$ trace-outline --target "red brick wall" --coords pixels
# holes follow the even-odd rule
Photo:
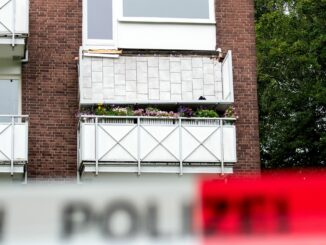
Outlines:
[[[235,168],[235,173],[242,174],[255,174],[260,173],[259,139],[258,126],[258,111],[257,92],[256,69],[255,29],[254,26],[254,0],[216,0],[217,43],[217,46],[221,48],[224,52],[230,49],[233,53],[235,106],[239,116],[237,123],[237,153],[238,161]]]
[[[76,61],[73,60],[78,54],[79,47],[81,43],[81,0],[67,0],[63,1],[43,0],[30,0],[30,36],[28,42],[29,62],[23,66],[23,102],[23,113],[30,116],[28,178],[64,178],[75,177],[77,172],[76,149],[77,133],[75,116],[78,106],[78,87]]]

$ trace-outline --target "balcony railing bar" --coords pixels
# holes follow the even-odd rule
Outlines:
[[[13,9],[12,20],[13,24],[12,33],[12,47],[16,46],[15,45],[15,34],[16,18],[16,0],[12,0],[13,2]],[[13,173],[13,168],[12,170],[12,175]]]
[[[138,144],[137,150],[138,170],[138,175],[141,175],[141,149],[140,132],[140,119],[138,116],[137,121],[137,146]]]
[[[178,122],[179,136],[179,154],[180,170],[180,175],[183,175],[183,166],[182,151],[182,125],[181,127],[182,123],[182,119],[180,117]]]
[[[221,154],[221,160],[220,158],[221,164],[221,174],[224,175],[224,154]],[[223,123],[224,122],[220,121],[221,134],[220,135],[220,141],[223,142],[224,142],[223,129]],[[221,146],[221,152],[224,153],[224,145],[225,144],[221,143],[220,148]]]
[[[116,116],[88,115],[81,115],[80,117],[81,119],[85,118],[86,119],[93,119],[97,118],[102,119],[139,119],[137,118],[144,119],[158,119],[162,120],[165,119],[176,120],[180,119],[185,120],[201,120],[224,121],[236,121],[236,118],[224,117],[209,118],[197,117],[190,117],[192,118],[184,117],[164,117],[140,116]]]
[[[13,175],[14,171],[14,146],[15,136],[14,132],[15,126],[15,121],[14,117],[12,117],[11,124],[12,129],[11,132],[11,175]]]
[[[95,121],[95,153],[96,169],[96,175],[98,175],[99,171],[99,167],[98,152],[98,119],[96,116]]]

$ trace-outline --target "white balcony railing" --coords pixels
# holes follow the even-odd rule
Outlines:
[[[171,173],[232,173],[232,167],[236,160],[236,132],[233,118],[165,118],[143,117],[116,117],[94,116],[82,116],[80,120],[79,133],[79,157],[80,169],[85,172],[94,172],[97,174],[100,172],[135,172],[139,174],[146,172]]]
[[[0,1],[0,36],[8,36],[12,38],[12,45],[15,46],[15,36],[27,36],[29,31],[29,0],[6,0],[4,1]]]
[[[28,160],[28,116],[0,115],[0,172],[10,172],[12,176],[16,172],[22,173],[24,170],[24,166]]]
[[[18,56],[26,61],[27,57],[26,38],[28,37],[29,29],[29,0],[0,0],[0,60],[5,60],[5,68],[7,68],[8,64],[11,64],[11,62],[15,56],[15,68],[20,69],[17,65]]]

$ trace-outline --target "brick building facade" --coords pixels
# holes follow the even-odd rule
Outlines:
[[[78,120],[76,116],[79,110],[83,105],[82,101],[85,91],[80,91],[80,69],[85,68],[86,59],[110,63],[111,56],[91,57],[80,55],[80,47],[85,45],[83,38],[83,5],[82,0],[52,1],[30,0],[29,13],[29,33],[27,42],[28,56],[28,62],[23,64],[21,77],[22,89],[22,114],[29,115],[29,127],[27,177],[33,179],[58,179],[76,178],[79,168],[77,162],[78,140]],[[177,58],[198,58],[202,60],[213,55],[220,55],[215,48],[220,48],[224,57],[228,49],[232,51],[233,71],[234,105],[237,111],[238,117],[236,124],[236,138],[237,160],[234,166],[234,174],[255,174],[260,173],[257,93],[254,18],[254,5],[252,0],[215,0],[215,14],[216,26],[214,23],[216,45],[213,50],[203,50],[207,46],[203,41],[203,48],[197,50],[166,48],[162,51],[158,46],[144,50],[141,43],[135,48],[130,48],[128,42],[121,38],[122,47],[115,45],[123,52],[119,56],[119,60],[131,58],[148,57],[169,57],[177,54]],[[100,99],[91,101],[85,105],[100,103],[106,95]],[[146,77],[148,84],[144,86],[150,91],[151,82],[147,73]],[[122,29],[128,25],[128,21],[119,23]],[[195,85],[192,83],[192,94],[195,98]],[[126,78],[127,74],[124,74],[123,84],[127,84]],[[168,84],[169,88],[171,93],[173,84]],[[93,96],[98,97],[91,86]],[[104,91],[105,87],[99,87],[100,92]],[[171,81],[171,70],[167,80]],[[125,33],[133,33],[128,28]],[[145,100],[150,100],[147,93]],[[118,32],[121,37],[126,34]],[[163,99],[162,91],[158,91]],[[170,57],[170,67],[173,61]],[[170,94],[168,99],[173,100]],[[127,92],[122,92],[125,97]],[[116,103],[113,98],[112,103]]]

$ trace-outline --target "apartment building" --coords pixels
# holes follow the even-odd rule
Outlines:
[[[252,0],[104,0],[73,0],[61,1],[27,0],[0,0],[0,180],[45,179],[105,179],[118,174],[134,176],[155,175],[172,175],[179,176],[191,174],[234,175],[259,174],[260,170],[254,20],[254,6]],[[216,116],[208,118],[198,112],[205,110],[216,111]],[[108,110],[123,111],[117,115],[109,114]],[[181,114],[180,110],[192,111],[191,115]]]

